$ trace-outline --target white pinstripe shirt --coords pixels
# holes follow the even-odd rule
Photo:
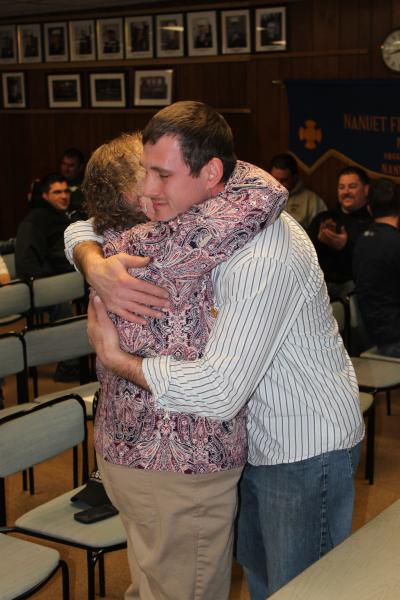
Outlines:
[[[351,362],[345,350],[329,305],[329,299],[313,246],[302,228],[285,212],[276,223],[266,229],[229,260],[213,270],[215,301],[219,314],[202,358],[191,362],[177,361],[170,357],[144,358],[143,371],[159,405],[167,409],[229,420],[248,400],[249,462],[254,465],[277,464],[302,460],[327,451],[352,447],[362,439],[364,427],[358,399],[358,386]],[[71,225],[65,239],[71,255],[74,242],[83,240],[82,223]],[[94,239],[88,233],[86,228],[86,239]]]

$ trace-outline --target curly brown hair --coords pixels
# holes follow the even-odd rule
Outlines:
[[[124,197],[124,193],[129,192],[136,187],[138,198],[141,194],[141,185],[144,174],[144,170],[140,162],[143,148],[141,134],[137,132],[132,134],[125,133],[97,148],[92,154],[87,164],[82,188],[86,198],[86,209],[89,217],[93,217],[93,225],[96,233],[101,234],[108,228],[113,228],[119,231],[126,229],[146,220],[139,208],[129,206]]]

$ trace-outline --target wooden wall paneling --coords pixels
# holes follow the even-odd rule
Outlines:
[[[371,36],[373,24],[371,20],[371,9],[373,0],[358,0],[359,25],[358,30],[358,39],[359,47],[362,47],[370,49],[371,43]],[[371,50],[368,55],[360,56],[358,60],[359,72],[361,76],[367,78],[371,76]]]
[[[333,79],[341,76],[340,75],[338,63],[339,63],[338,56],[317,56],[311,58],[311,68],[312,78],[321,79]]]
[[[268,168],[272,156],[278,151],[280,144],[280,109],[281,107],[279,86],[272,82],[279,79],[279,58],[261,60],[257,62],[257,72],[255,84],[257,91],[257,96],[254,114],[252,120],[256,137],[253,141],[253,161],[261,167]]]
[[[239,63],[218,63],[219,95],[219,102],[218,106],[221,108],[248,108],[247,83],[248,63],[241,62]]]
[[[400,28],[400,4],[399,0],[392,0],[392,25],[393,29],[398,28]]]
[[[2,142],[0,146],[1,181],[0,212],[0,235],[1,239],[7,238],[16,234],[17,225],[26,213],[26,195],[28,188],[27,166],[32,160],[34,151],[27,133],[29,129],[29,116],[25,114],[18,114],[2,113],[0,117],[0,129]]]
[[[200,100],[212,106],[221,107],[221,97],[224,95],[222,90],[226,82],[226,73],[221,71],[218,63],[202,63],[202,87]]]
[[[245,161],[251,162],[255,162],[252,157],[253,155],[251,145],[254,138],[254,132],[252,131],[251,114],[237,114],[228,112],[224,116],[231,127],[233,132],[235,143],[235,151],[238,158]]]
[[[205,84],[203,77],[204,75],[204,71],[201,63],[194,64],[183,64],[175,68],[175,94],[174,101],[188,99],[197,100],[201,100]]]
[[[25,81],[27,96],[27,107],[34,109],[40,109],[48,106],[48,100],[47,79],[43,71],[33,70],[25,71]]]
[[[338,49],[344,49],[349,48],[349,44],[355,48],[362,47],[358,39],[359,27],[359,5],[358,0],[351,2],[347,0],[340,0],[338,7],[339,34],[338,43]],[[360,78],[358,55],[350,56],[339,56],[339,71],[342,78]]]
[[[313,18],[314,22],[313,31],[314,44],[312,49],[316,50],[329,50],[338,48],[339,30],[338,7],[338,0],[314,0],[313,5],[314,5]],[[303,15],[304,20],[305,15]]]
[[[386,66],[382,60],[380,46],[392,28],[392,0],[373,0],[372,7],[370,15],[371,19],[371,41],[370,45],[371,57],[371,76],[378,78],[388,78],[393,77],[393,73]]]
[[[304,51],[313,49],[314,29],[315,24],[312,15],[312,0],[302,0],[304,1],[295,3],[287,7],[287,20],[288,42],[288,51],[304,50]],[[305,20],[305,14],[307,14],[307,18]]]

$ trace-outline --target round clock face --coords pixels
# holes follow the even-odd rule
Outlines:
[[[381,46],[382,56],[385,63],[392,70],[400,72],[400,28],[391,32],[387,37]]]

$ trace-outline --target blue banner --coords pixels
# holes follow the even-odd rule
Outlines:
[[[284,82],[287,90],[289,109],[289,149],[300,162],[306,172],[311,173],[325,160],[331,156],[336,156],[348,163],[360,166],[373,174],[395,178],[400,178],[400,81],[396,80],[288,80]]]

